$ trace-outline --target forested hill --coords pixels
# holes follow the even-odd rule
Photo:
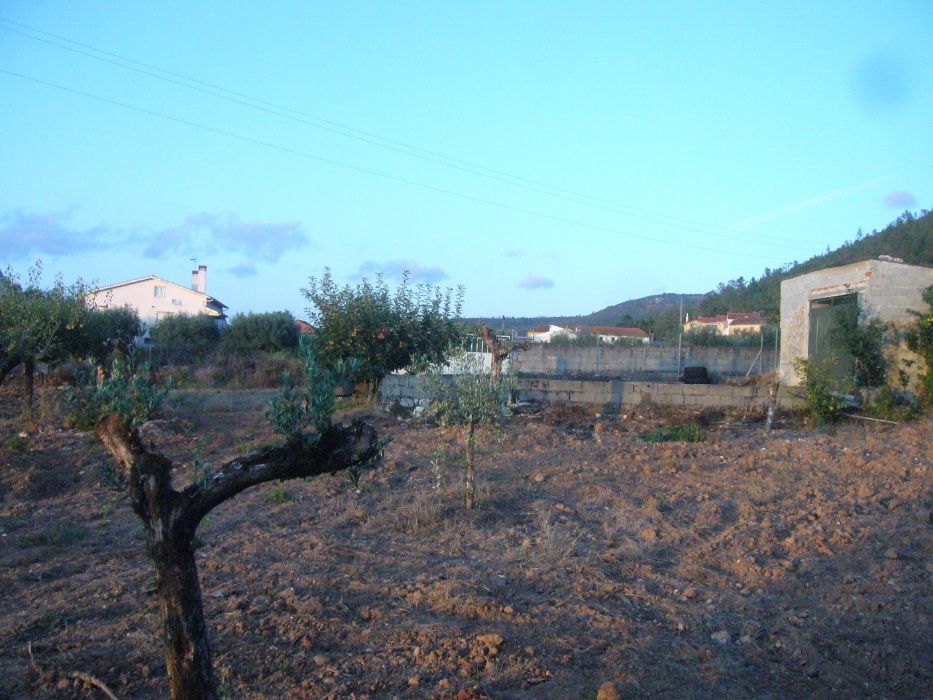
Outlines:
[[[933,266],[933,212],[923,211],[919,217],[907,211],[883,230],[863,235],[860,229],[854,240],[848,241],[835,250],[814,257],[802,263],[795,262],[775,270],[766,269],[761,277],[747,280],[740,278],[721,284],[707,295],[695,308],[695,312],[705,315],[713,315],[732,310],[759,311],[772,320],[778,320],[780,304],[780,284],[782,280],[819,269],[843,265],[885,255],[890,255],[902,259],[907,263]]]
[[[539,324],[550,323],[569,326],[600,325],[635,325],[634,320],[651,318],[678,308],[682,297],[685,308],[692,308],[705,297],[701,294],[687,294],[663,293],[625,301],[586,315],[564,316],[485,318],[464,319],[471,324],[485,324],[497,329],[503,328],[507,330],[515,329],[522,331]]]
[[[661,338],[673,335],[681,327],[677,320],[679,303],[682,295],[685,313],[711,315],[734,311],[759,311],[772,321],[778,319],[780,302],[780,284],[782,280],[819,269],[837,266],[885,255],[901,258],[907,263],[933,266],[933,212],[923,210],[919,216],[906,212],[882,230],[864,234],[859,230],[854,239],[827,253],[815,256],[801,263],[795,261],[776,269],[765,269],[760,277],[747,280],[741,277],[721,284],[708,294],[683,294],[665,293],[623,302],[586,315],[557,317],[518,317],[466,319],[468,323],[485,323],[494,328],[526,330],[531,326],[549,322],[561,325],[606,325],[639,326]]]

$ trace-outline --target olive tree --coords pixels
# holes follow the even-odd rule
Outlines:
[[[21,280],[9,267],[5,274],[0,274],[0,384],[4,381],[12,370],[22,364],[25,376],[25,408],[31,409],[34,392],[34,374],[38,363],[53,363],[62,360],[68,353],[69,336],[80,329],[87,313],[85,299],[87,288],[81,280],[67,286],[59,275],[50,289],[43,288],[41,283],[42,265],[38,261],[30,269],[26,280]]]
[[[141,439],[137,425],[141,416],[120,408],[102,417],[94,430],[125,476],[133,510],[143,523],[147,551],[155,570],[156,591],[160,604],[163,640],[172,697],[177,700],[195,698],[211,700],[219,697],[212,661],[193,544],[197,526],[211,510],[252,486],[268,482],[361,468],[375,462],[383,446],[373,428],[358,418],[348,426],[332,424],[334,385],[340,379],[317,363],[313,353],[306,352],[306,381],[302,388],[291,382],[289,392],[271,403],[269,415],[275,429],[285,437],[282,444],[266,447],[232,460],[180,490],[172,486],[172,462]],[[304,432],[309,423],[317,429],[312,433]],[[128,404],[117,401],[107,405],[118,407]],[[122,381],[122,386],[130,387],[133,383]]]
[[[293,350],[298,347],[299,331],[292,314],[287,311],[239,314],[234,315],[223,334],[223,346],[228,352],[245,355],[261,352],[277,352]]]
[[[475,502],[475,461],[476,429],[478,425],[494,423],[509,413],[508,405],[511,392],[514,387],[514,375],[487,373],[479,361],[466,359],[462,356],[453,361],[457,374],[445,375],[435,371],[425,376],[430,405],[427,414],[436,416],[442,424],[461,426],[465,433],[465,484],[464,501],[466,509],[473,509]]]
[[[369,383],[371,393],[375,393],[379,381],[390,372],[416,365],[421,366],[443,362],[451,347],[458,344],[462,335],[459,319],[462,304],[463,290],[442,289],[428,284],[411,284],[407,272],[398,288],[391,290],[382,277],[378,275],[373,283],[365,278],[355,286],[347,285],[339,288],[327,268],[320,279],[312,277],[302,293],[312,305],[307,310],[316,329],[311,338],[314,351],[324,365],[329,366],[342,359],[356,358],[359,362],[358,379]]]

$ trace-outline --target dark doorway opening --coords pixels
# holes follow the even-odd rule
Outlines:
[[[854,293],[823,299],[815,300],[810,302],[808,358],[813,362],[830,367],[830,372],[837,385],[841,385],[852,376],[853,368],[852,357],[841,347],[836,330],[840,313],[855,312],[858,301],[858,293]]]

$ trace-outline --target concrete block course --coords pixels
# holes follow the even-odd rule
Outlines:
[[[767,406],[769,399],[768,388],[759,386],[735,386],[719,384],[703,385],[688,385],[677,383],[567,380],[561,379],[519,379],[517,389],[518,399],[600,407],[606,410],[615,410],[647,403],[704,408],[750,408]],[[414,376],[392,375],[384,380],[380,387],[380,393],[384,401],[397,400],[404,405],[416,405],[426,399],[420,378]],[[782,387],[778,397],[779,405],[785,408],[797,406],[801,401],[792,392]]]

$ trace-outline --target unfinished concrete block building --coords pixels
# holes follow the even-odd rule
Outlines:
[[[799,357],[820,359],[834,354],[831,333],[834,309],[843,304],[855,304],[858,300],[867,312],[886,323],[902,326],[914,321],[908,310],[922,311],[926,306],[921,297],[922,290],[933,284],[933,268],[907,264],[884,256],[880,259],[871,259],[836,267],[823,269],[781,281],[781,340],[779,373],[783,384],[793,386],[799,385],[801,380],[794,371],[794,360]],[[905,359],[906,348],[891,348],[895,361]],[[918,356],[905,366],[914,369],[910,374],[916,375]]]

